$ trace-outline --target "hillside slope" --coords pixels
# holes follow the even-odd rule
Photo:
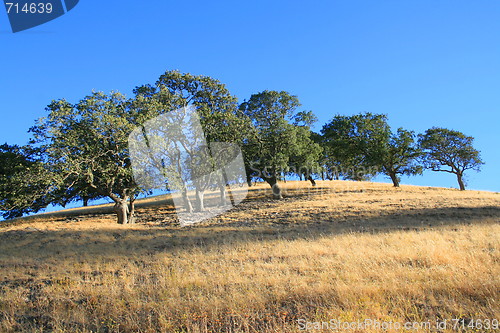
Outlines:
[[[296,332],[307,322],[327,321],[346,322],[367,320],[398,323],[413,322],[421,326],[416,331],[432,331],[424,324],[428,321],[461,319],[464,324],[476,319],[500,319],[500,194],[495,193],[410,186],[395,189],[388,184],[338,181],[326,181],[313,188],[307,182],[286,182],[283,201],[270,200],[270,189],[263,185],[254,186],[244,202],[223,215],[192,227],[179,228],[170,200],[164,197],[145,200],[138,207],[138,224],[118,226],[106,206],[45,215],[2,223],[0,229],[0,331],[162,332]],[[379,326],[364,326],[362,331],[381,331]],[[390,326],[389,331],[402,331]]]

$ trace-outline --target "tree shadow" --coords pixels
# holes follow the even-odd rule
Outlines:
[[[388,233],[396,231],[429,230],[475,224],[495,224],[500,222],[500,207],[492,205],[473,207],[404,208],[375,215],[365,212],[347,211],[339,213],[317,209],[309,209],[299,215],[292,210],[277,209],[284,201],[293,204],[308,195],[313,199],[316,194],[326,189],[316,188],[306,193],[291,193],[283,200],[273,200],[264,195],[270,190],[259,191],[236,207],[222,215],[191,227],[179,227],[173,207],[160,201],[160,205],[146,205],[138,210],[138,219],[144,225],[134,226],[118,226],[114,228],[87,230],[36,230],[29,229],[0,232],[0,259],[19,260],[28,258],[44,260],[48,258],[73,259],[81,256],[99,258],[137,258],[144,255],[148,256],[163,252],[172,252],[201,248],[205,250],[222,246],[237,246],[247,243],[262,241],[307,239],[312,240],[327,236],[351,233]],[[238,218],[240,213],[251,213],[251,218]]]

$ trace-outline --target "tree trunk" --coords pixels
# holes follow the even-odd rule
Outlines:
[[[129,214],[128,221],[131,225],[132,224],[136,222],[135,217],[135,197],[131,197],[130,199],[129,208]]]
[[[399,187],[400,185],[399,183],[399,179],[395,172],[389,172],[389,175],[393,183],[394,187]]]
[[[220,197],[221,205],[227,205],[228,201],[227,200],[227,195],[226,186],[222,184],[219,185],[220,193]]]
[[[309,180],[311,182],[312,186],[316,186],[316,182],[315,181],[312,177],[312,175],[308,175],[307,180]]]
[[[277,180],[276,176],[275,176],[268,178],[265,179],[267,183],[271,186],[273,194],[273,198],[276,199],[283,199],[281,189],[277,181]]]
[[[87,207],[89,202],[89,197],[85,196],[83,198],[83,207]]]
[[[188,196],[188,192],[185,186],[184,186],[182,190],[182,196],[185,208],[188,213],[191,213],[193,210],[193,208],[190,200]]]
[[[223,206],[228,204],[227,193],[226,186],[228,185],[227,182],[227,177],[224,171],[222,169],[221,172],[219,182],[220,198],[220,202]]]
[[[197,188],[196,193],[196,209],[198,212],[202,212],[205,210],[204,205],[204,191],[198,190]]]
[[[127,201],[127,198],[123,199],[120,199],[120,201],[116,202],[114,208],[114,210],[117,215],[117,219],[119,224],[126,224],[128,223],[129,209]]]
[[[283,199],[283,198],[282,194],[281,189],[278,183],[277,182],[272,186],[273,194],[273,198],[276,199]]]
[[[457,178],[461,192],[462,191],[466,189],[465,186],[463,179],[463,175],[461,173],[457,173]]]
[[[252,175],[251,177],[249,173],[247,173],[247,183],[248,187],[251,187],[252,185]]]

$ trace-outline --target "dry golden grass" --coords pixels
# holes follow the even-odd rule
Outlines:
[[[137,225],[117,225],[104,207],[74,210],[3,223],[0,229],[0,331],[59,332],[299,332],[298,319],[314,322],[334,319],[347,322],[369,319],[391,322],[421,322],[460,318],[467,322],[471,319],[500,319],[500,195],[495,193],[408,186],[396,189],[387,184],[333,181],[319,182],[315,189],[305,182],[289,182],[285,184],[285,200],[269,200],[270,191],[264,184],[253,188],[247,200],[223,215],[192,227],[180,228],[167,198],[148,199],[139,204]],[[362,331],[381,331],[375,328]]]

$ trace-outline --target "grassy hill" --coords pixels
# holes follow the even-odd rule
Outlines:
[[[314,188],[305,182],[288,182],[284,184],[284,200],[270,200],[270,189],[262,184],[252,187],[246,201],[222,215],[192,227],[179,228],[169,196],[146,199],[138,204],[138,223],[133,225],[117,225],[108,205],[41,215],[0,223],[0,331],[66,332],[295,332],[315,322],[363,322],[371,319],[373,325],[347,331],[380,332],[382,322],[404,323],[409,322],[422,326],[411,331],[432,331],[424,323],[460,319],[460,325],[473,323],[466,331],[479,331],[471,320],[500,319],[500,194],[495,193],[412,186],[393,187],[388,184],[339,181],[320,181]],[[394,324],[387,332],[409,331],[395,328]],[[450,325],[444,332],[458,332]]]

